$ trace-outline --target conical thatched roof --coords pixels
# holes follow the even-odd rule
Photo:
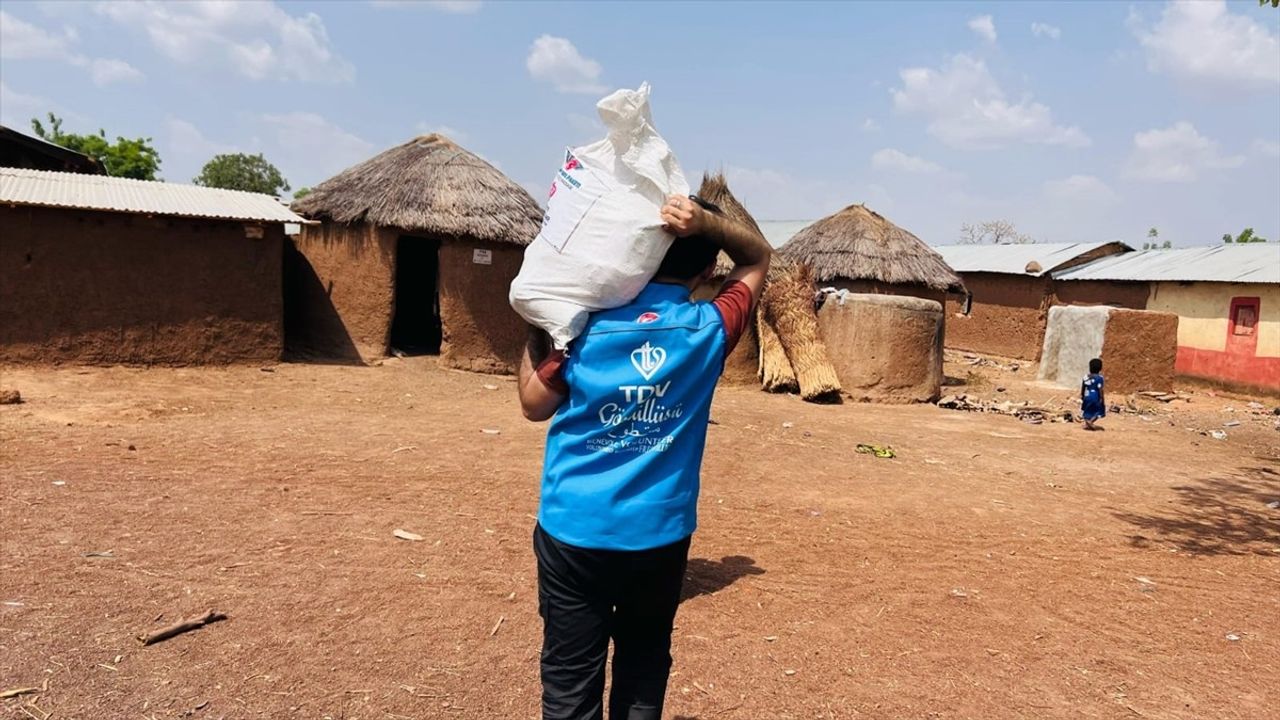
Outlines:
[[[435,235],[459,237],[527,245],[539,231],[543,211],[530,194],[487,162],[439,134],[429,134],[396,146],[317,185],[311,193],[291,204],[294,211],[310,218],[346,223],[360,222]]]
[[[697,193],[699,197],[720,207],[726,216],[751,228],[763,237],[760,227],[751,215],[732,193],[723,174],[719,173],[711,174],[705,173]],[[727,275],[733,268],[733,261],[722,251],[717,257],[716,274],[722,276]],[[775,254],[770,270],[770,279],[789,265]]]
[[[839,279],[880,281],[884,283],[922,285],[939,290],[959,290],[963,288],[962,280],[946,263],[939,254],[913,234],[899,227],[863,205],[852,205],[803,229],[778,251],[786,258],[809,265],[817,282],[824,283]]]

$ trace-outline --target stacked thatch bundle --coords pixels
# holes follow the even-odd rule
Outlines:
[[[825,346],[819,336],[816,316],[813,305],[813,282],[805,268],[775,254],[754,327],[757,335],[750,339],[757,345],[756,374],[764,389],[770,392],[799,392],[806,400],[821,401],[839,400],[840,387],[833,368],[827,358]],[[707,174],[698,191],[699,197],[718,205],[728,217],[746,225],[763,236],[757,223],[730,191],[723,176]],[[722,252],[717,263],[717,276],[725,276],[732,268],[732,262]]]
[[[812,269],[814,282],[825,284],[847,281],[867,281],[904,290],[901,294],[914,294],[905,290],[914,287],[943,293],[963,291],[963,282],[939,254],[916,236],[863,205],[850,206],[803,229],[780,249],[779,253],[791,261],[804,264]]]
[[[543,212],[535,199],[492,165],[438,133],[419,137],[385,151],[320,183],[307,195],[291,204],[293,211],[310,218],[348,224],[359,223],[394,228],[431,235],[526,245],[537,235]]]

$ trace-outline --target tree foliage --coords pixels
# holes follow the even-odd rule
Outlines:
[[[1005,220],[993,220],[972,224],[966,223],[961,225],[960,238],[960,244],[1030,244],[1035,243],[1036,239],[1018,231],[1013,223]]]
[[[291,189],[288,183],[276,167],[266,160],[262,154],[252,155],[242,153],[218,154],[203,166],[200,174],[192,181],[197,185],[266,194],[277,196]]]
[[[304,198],[312,192],[312,188],[304,186],[300,188],[293,193],[293,199],[298,200]]]
[[[1153,226],[1148,230],[1147,235],[1148,238],[1154,239],[1158,237],[1159,233],[1157,228]]]
[[[152,138],[136,138],[130,139],[117,136],[115,143],[108,141],[105,131],[100,129],[98,134],[78,134],[63,132],[62,119],[49,112],[47,116],[48,128],[36,117],[31,120],[32,129],[37,136],[49,142],[92,157],[102,162],[109,175],[145,180],[155,180],[161,161],[158,153],[152,145]]]
[[[1234,237],[1229,233],[1223,235],[1223,242],[1228,244],[1233,243],[1237,244],[1258,243],[1265,243],[1269,241],[1265,238],[1255,234],[1253,228],[1245,228],[1238,236]]]

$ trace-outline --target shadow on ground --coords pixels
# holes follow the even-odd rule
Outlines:
[[[760,575],[765,573],[764,569],[757,566],[752,558],[744,556],[727,556],[718,561],[702,558],[689,559],[680,600],[682,602],[703,595],[710,595],[732,584],[741,578],[750,575]]]
[[[1162,513],[1146,515],[1116,511],[1113,516],[1136,527],[1140,532],[1130,535],[1130,543],[1136,547],[1151,547],[1158,542],[1173,543],[1181,551],[1199,555],[1241,555],[1254,554],[1272,556],[1280,545],[1280,508],[1269,507],[1267,503],[1280,502],[1280,472],[1272,467],[1244,467],[1239,473],[1205,480],[1197,484],[1172,487],[1177,496],[1168,510]]]

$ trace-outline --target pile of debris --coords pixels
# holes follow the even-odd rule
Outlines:
[[[1037,425],[1046,422],[1075,422],[1075,414],[1069,410],[1056,410],[1051,408],[1033,405],[1027,401],[1018,402],[1012,401],[991,401],[965,394],[944,396],[937,403],[937,407],[972,412],[994,413],[1013,416],[1024,422]]]
[[[1002,370],[1013,372],[1018,372],[1021,366],[1018,362],[1003,363],[993,359],[984,357],[969,353],[955,353],[951,351],[946,351],[944,357],[947,362],[971,366],[992,367]]]
[[[1186,402],[1190,402],[1190,395],[1185,393],[1156,391],[1140,391],[1136,394],[1165,403],[1171,402],[1175,400],[1182,400]]]

